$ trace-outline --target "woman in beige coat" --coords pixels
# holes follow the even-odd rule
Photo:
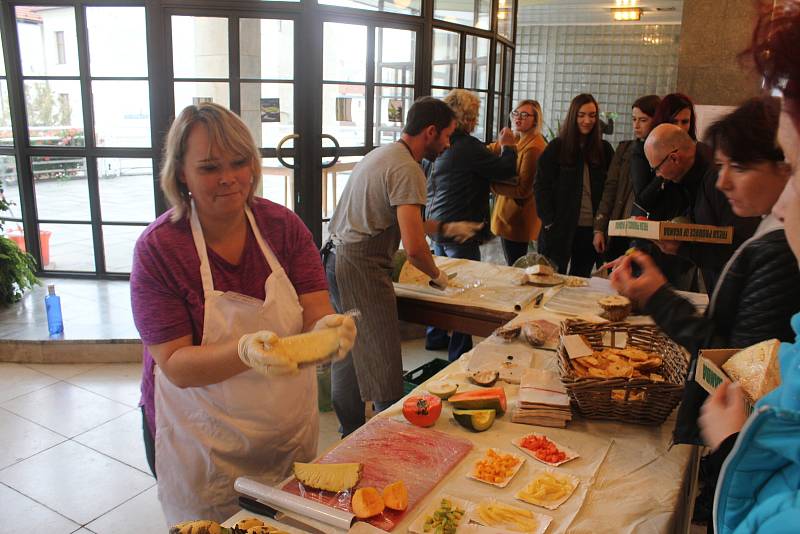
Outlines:
[[[519,179],[517,185],[510,185],[493,182],[490,188],[496,197],[494,209],[491,220],[491,229],[494,234],[500,236],[504,254],[508,265],[512,265],[519,258],[527,253],[529,241],[538,239],[541,223],[538,216],[533,193],[533,182],[536,171],[537,160],[546,147],[546,142],[540,132],[542,121],[541,105],[535,100],[522,100],[510,115],[512,125],[518,137],[516,145],[517,153],[517,171]],[[489,149],[499,154],[501,147],[496,142],[489,145]]]

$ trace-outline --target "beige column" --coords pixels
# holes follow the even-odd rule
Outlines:
[[[755,19],[755,10],[752,0],[684,0],[677,82],[677,90],[690,96],[699,105],[737,105],[747,98],[759,94],[761,80],[739,64],[737,55],[748,46]]]

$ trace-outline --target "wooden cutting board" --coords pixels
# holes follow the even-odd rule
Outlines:
[[[373,486],[380,492],[390,483],[402,480],[408,489],[409,505],[405,512],[387,511],[369,520],[371,524],[385,531],[391,531],[469,452],[474,447],[470,441],[430,429],[418,427],[384,417],[380,417],[359,429],[333,449],[316,461],[320,463],[339,463],[358,462],[363,464],[362,478],[357,487]],[[283,490],[337,508],[350,511],[351,491],[338,493],[305,488],[294,478],[283,486]]]

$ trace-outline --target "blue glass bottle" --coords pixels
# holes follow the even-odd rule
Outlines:
[[[55,288],[53,284],[48,284],[48,293],[45,298],[45,302],[48,326],[49,333],[51,336],[63,333],[63,324],[60,297],[55,292]]]

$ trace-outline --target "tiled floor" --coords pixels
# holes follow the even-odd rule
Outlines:
[[[24,364],[0,363],[0,462],[0,533],[22,532],[122,534],[167,532],[157,497],[155,482],[148,469],[141,437],[141,416],[137,407],[140,364]],[[404,368],[411,370],[437,356],[446,358],[446,354],[425,351],[422,339],[404,343]],[[325,450],[339,439],[335,414],[321,413],[319,451]]]

